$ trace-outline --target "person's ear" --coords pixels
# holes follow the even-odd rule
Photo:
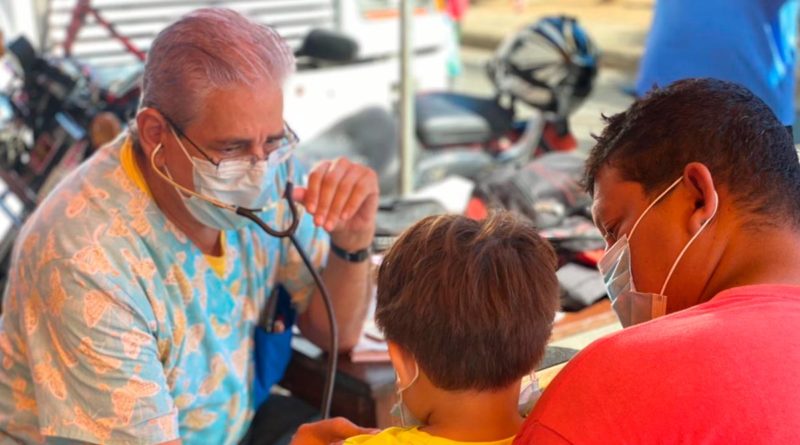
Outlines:
[[[710,170],[703,164],[699,162],[693,162],[688,164],[684,169],[683,180],[687,188],[694,203],[694,209],[691,214],[688,223],[688,230],[691,234],[695,234],[709,220],[714,217],[716,212],[718,212],[719,198]]]
[[[139,140],[142,149],[148,160],[157,146],[163,143],[171,133],[165,118],[156,109],[147,107],[140,110],[136,117]],[[163,161],[157,154],[156,162],[159,166]],[[163,153],[163,149],[159,154]]]
[[[387,341],[389,355],[394,368],[397,374],[399,387],[404,387],[412,383],[417,371],[416,363],[412,355],[407,351],[397,344],[391,341]]]

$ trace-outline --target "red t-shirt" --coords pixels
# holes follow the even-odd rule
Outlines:
[[[736,288],[722,292],[706,303],[618,332],[595,342],[579,354],[563,369],[546,390],[515,440],[514,445],[641,443],[676,444],[800,444],[800,286],[761,285]]]

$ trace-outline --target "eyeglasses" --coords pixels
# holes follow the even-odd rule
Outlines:
[[[285,121],[283,134],[280,138],[268,139],[266,147],[267,162],[279,164],[285,162],[290,156],[299,142],[299,138],[292,128]],[[207,160],[212,164],[219,169],[220,165],[228,161],[234,161],[248,160],[254,166],[258,162],[263,160],[251,154],[241,154],[243,148],[230,148],[228,154],[220,154],[220,159],[216,160],[207,152],[211,150],[203,149],[197,144],[177,125],[168,117],[163,113],[161,113],[170,126],[174,129],[178,136],[185,139]],[[221,150],[215,150],[217,153]]]

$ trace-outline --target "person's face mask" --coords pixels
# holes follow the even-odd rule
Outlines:
[[[402,386],[398,375],[396,384],[397,386],[396,393],[398,397],[398,401],[393,407],[391,411],[391,415],[400,419],[401,427],[405,428],[424,425],[424,423],[417,419],[409,409],[403,400],[403,392],[410,388],[419,379],[419,367],[415,362],[415,374],[412,380],[407,385]]]
[[[528,378],[522,380],[518,404],[518,412],[523,417],[527,417],[542,394],[539,384],[538,377],[535,373],[531,373]]]
[[[185,205],[194,218],[206,226],[222,230],[236,230],[247,224],[247,219],[235,213],[235,207],[242,207],[250,209],[264,209],[280,197],[275,188],[279,188],[278,179],[278,172],[281,165],[289,159],[294,147],[293,138],[284,138],[277,149],[269,153],[267,159],[259,160],[250,157],[224,160],[215,165],[210,160],[191,157],[172,126],[170,130],[184,154],[193,165],[193,180],[194,192],[174,182],[168,170],[165,176],[155,165],[154,160],[157,149],[152,152],[151,163],[160,175],[178,189]]]
[[[718,197],[715,192],[715,207],[712,215],[700,228],[687,243],[673,263],[659,293],[647,293],[637,291],[634,285],[631,270],[631,258],[629,241],[637,227],[648,211],[681,182],[682,178],[678,178],[651,203],[638,218],[629,234],[621,236],[604,254],[598,264],[599,271],[603,276],[608,295],[612,303],[612,307],[624,328],[665,315],[667,306],[667,297],[663,294],[678,264],[690,246],[716,215],[718,204]]]

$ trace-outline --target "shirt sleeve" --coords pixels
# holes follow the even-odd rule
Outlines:
[[[86,260],[81,267],[69,260],[56,260],[29,269],[30,277],[28,283],[14,285],[12,289],[30,289],[29,295],[18,295],[23,304],[20,314],[38,408],[40,431],[45,437],[71,439],[93,443],[116,444],[151,444],[178,439],[178,413],[169,392],[160,357],[152,309],[140,302],[148,300],[145,295],[131,297],[131,291],[137,287],[115,270],[100,271],[103,262],[98,258]]]
[[[302,258],[295,247],[289,239],[284,239],[281,245],[280,262],[277,272],[276,281],[282,284],[291,295],[293,303],[299,312],[303,312],[307,308],[316,287],[313,277],[306,267]],[[326,265],[330,242],[328,233],[322,228],[314,225],[313,216],[306,212],[303,206],[297,206],[299,222],[295,235],[299,243],[307,254],[314,268],[320,273]],[[294,160],[294,184],[307,184],[306,169],[298,162]],[[290,217],[289,212],[284,212],[284,218]]]

